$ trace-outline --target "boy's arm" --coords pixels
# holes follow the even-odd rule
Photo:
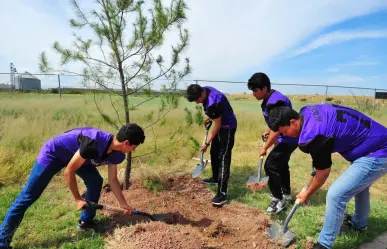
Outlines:
[[[132,214],[133,210],[133,209],[127,202],[122,192],[119,181],[117,175],[117,165],[115,164],[109,164],[108,167],[108,179],[111,189],[117,200],[121,208],[128,210],[128,214]]]
[[[86,202],[81,196],[78,189],[75,175],[77,170],[81,167],[86,160],[81,156],[79,150],[74,154],[74,155],[68,164],[64,172],[64,174],[68,187],[69,187],[76,202],[76,206],[77,210],[81,210],[83,206],[86,206],[87,204]]]

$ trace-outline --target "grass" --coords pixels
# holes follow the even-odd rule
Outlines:
[[[85,126],[95,126],[115,133],[114,129],[105,123],[95,108],[93,95],[64,95],[60,101],[58,95],[16,94],[0,93],[0,221],[4,218],[5,212],[16,197],[25,182],[31,168],[42,145],[46,140],[71,128]],[[132,177],[145,179],[142,183],[156,194],[162,190],[159,176],[169,176],[179,172],[191,172],[196,162],[189,160],[193,156],[198,157],[197,142],[201,143],[204,136],[204,128],[193,124],[190,126],[183,123],[185,115],[184,108],[194,111],[195,104],[181,99],[179,108],[168,114],[167,118],[154,127],[146,129],[146,143],[140,146],[134,154]],[[22,223],[14,238],[14,246],[24,248],[103,248],[104,242],[101,236],[88,234],[82,236],[74,230],[79,214],[75,209],[71,194],[63,181],[63,176],[59,174],[37,202],[28,210]],[[233,153],[231,174],[229,188],[230,199],[245,203],[264,211],[270,201],[267,190],[257,193],[250,192],[245,186],[249,176],[255,174],[258,160],[258,151],[261,144],[260,137],[266,126],[260,112],[260,104],[247,96],[231,97],[231,103],[238,118],[238,126]],[[298,209],[288,226],[297,234],[297,247],[301,248],[305,240],[315,241],[321,229],[325,212],[325,198],[328,187],[348,166],[347,162],[337,155],[333,155],[334,161],[331,175],[325,185],[311,199],[309,205]],[[387,230],[387,212],[385,208],[387,201],[387,179],[381,178],[371,189],[372,201],[369,228],[365,234],[351,233],[339,235],[334,248],[352,249],[374,238],[381,233]],[[301,189],[307,180],[311,169],[311,158],[297,149],[290,161],[293,196]],[[131,112],[131,120],[145,127],[152,123],[158,115],[159,99],[148,102]],[[109,98],[105,96],[101,101],[101,110],[115,120],[119,120],[110,104]],[[310,102],[320,103],[319,100],[302,96],[294,99],[295,110]],[[384,107],[372,114],[381,124],[387,124],[387,116]],[[140,103],[143,99],[138,97],[130,99],[130,105]],[[161,152],[147,154],[155,149],[165,147]],[[283,220],[287,212],[272,218]],[[124,165],[120,165],[120,173],[122,177]],[[353,210],[353,201],[347,209]],[[102,174],[106,174],[105,168],[101,167]],[[122,108],[118,107],[118,111],[122,114]],[[118,98],[112,98],[120,103]],[[208,177],[209,167],[206,171]]]

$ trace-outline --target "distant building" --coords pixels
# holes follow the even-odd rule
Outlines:
[[[19,75],[15,77],[15,89],[24,90],[41,90],[41,80],[37,78],[31,74],[27,72],[24,73]]]
[[[10,89],[13,87],[9,84],[0,83],[0,89]]]

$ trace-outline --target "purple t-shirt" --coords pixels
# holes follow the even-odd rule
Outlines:
[[[37,162],[42,166],[65,167],[69,162],[75,153],[79,150],[82,157],[87,159],[83,165],[91,165],[98,166],[106,164],[120,164],[125,158],[125,154],[119,151],[113,151],[107,155],[106,153],[113,139],[113,135],[102,130],[90,127],[85,127],[83,128],[76,128],[63,133],[49,140],[43,145],[37,158]]]
[[[314,163],[321,168],[327,168],[331,166],[331,158],[327,159],[328,154],[336,152],[340,154],[347,160],[351,162],[362,157],[376,157],[378,158],[387,157],[387,128],[377,122],[369,117],[362,113],[347,107],[328,104],[323,104],[319,105],[307,106],[300,110],[301,119],[303,124],[299,140],[299,148],[303,151],[312,155]],[[321,164],[330,164],[325,166]]]
[[[221,117],[221,121],[222,129],[233,129],[237,127],[237,122],[236,117],[230,104],[225,95],[213,87],[206,86],[202,87],[208,92],[208,97],[203,104],[203,108],[206,115],[212,119],[215,119]]]
[[[280,101],[282,101],[283,102],[285,106],[292,108],[292,105],[290,100],[284,95],[277,91],[273,89],[270,94],[268,99],[264,100],[261,105],[262,113],[264,117],[266,124],[268,124],[268,110],[267,110],[270,105],[273,105]],[[280,135],[277,140],[278,143],[283,143],[295,145],[298,143],[298,138],[289,137]]]

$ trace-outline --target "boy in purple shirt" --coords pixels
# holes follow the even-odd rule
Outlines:
[[[65,168],[64,174],[68,185],[74,197],[76,204],[76,208],[80,210],[87,205],[87,201],[98,203],[103,182],[103,180],[96,167],[102,165],[108,164],[108,176],[110,185],[113,193],[116,197],[120,207],[126,209],[129,215],[133,209],[126,201],[122,193],[117,175],[117,165],[124,161],[126,152],[134,151],[138,145],[144,142],[145,138],[143,129],[135,123],[131,123],[122,127],[119,131],[116,136],[99,129],[89,127],[72,129],[47,141],[42,147],[25,186],[8,211],[0,228],[0,249],[11,248],[10,243],[15,232],[22,220],[25,212],[40,196],[52,178],[57,173],[63,168]],[[95,228],[94,219],[96,212],[92,210],[86,209],[82,213],[77,225],[78,230],[86,230]],[[78,189],[75,174],[82,178],[87,188],[86,194],[84,200],[81,196]]]
[[[297,147],[297,139],[295,138],[283,136],[280,132],[275,132],[268,129],[263,135],[267,140],[259,153],[259,157],[266,155],[268,149],[274,144],[276,144],[268,156],[265,162],[264,168],[267,176],[269,176],[268,184],[271,192],[272,201],[267,209],[267,213],[280,213],[286,206],[286,201],[291,199],[289,163],[290,157],[292,153]],[[272,106],[280,103],[291,108],[292,106],[291,101],[285,96],[279,92],[271,88],[271,83],[269,77],[263,73],[255,73],[249,80],[247,85],[249,90],[253,91],[253,96],[258,100],[262,100],[261,108],[266,124],[268,124],[268,112]]]
[[[209,137],[207,143],[200,149],[205,152],[212,142],[212,145],[210,150],[212,170],[212,178],[203,180],[204,183],[209,184],[213,184],[218,183],[218,193],[212,200],[212,204],[220,206],[227,202],[226,197],[227,193],[228,181],[230,173],[230,169],[232,149],[234,145],[235,138],[235,134],[237,127],[237,122],[236,117],[230,104],[225,95],[216,89],[208,86],[201,87],[199,84],[192,84],[187,88],[186,95],[187,100],[191,102],[194,101],[198,104],[202,103],[204,111],[208,117],[205,122],[207,122],[211,119],[214,120],[215,125]]]
[[[328,104],[308,106],[303,107],[299,113],[288,107],[274,107],[269,114],[269,125],[272,130],[279,131],[285,135],[295,137],[299,136],[299,149],[311,155],[313,161],[313,165],[316,169],[316,174],[308,190],[297,195],[301,203],[305,203],[313,193],[319,189],[325,182],[330,173],[332,164],[331,153],[337,152],[352,164],[330,187],[326,199],[326,212],[324,224],[318,240],[312,249],[331,249],[344,221],[346,227],[359,231],[364,231],[367,227],[367,220],[370,213],[370,196],[369,189],[373,183],[387,173],[387,128],[362,113],[346,107]],[[345,214],[346,205],[353,196],[355,200],[355,213],[351,216]]]

